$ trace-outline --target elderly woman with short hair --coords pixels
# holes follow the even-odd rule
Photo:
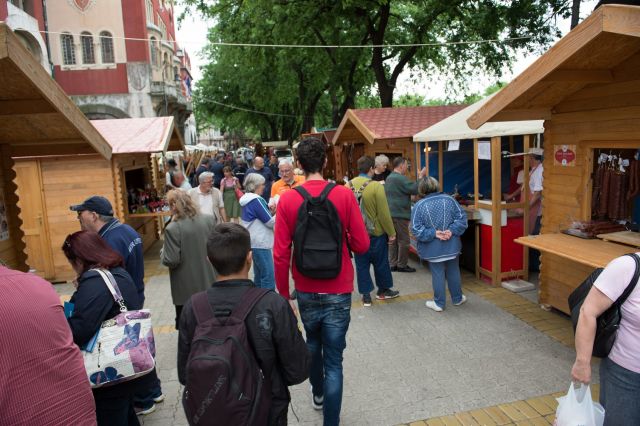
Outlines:
[[[215,272],[211,264],[207,259],[207,252],[206,247],[208,238],[214,228],[215,224],[210,215],[201,214],[197,205],[189,195],[183,191],[173,190],[167,194],[167,200],[172,215],[170,223],[166,226],[164,233],[164,242],[161,254],[161,263],[169,268],[171,292],[176,311],[176,330],[179,326],[179,321],[183,305],[193,294],[208,289],[215,280]]]
[[[257,287],[275,289],[274,267],[272,249],[274,242],[274,231],[275,217],[271,213],[262,195],[265,188],[265,178],[259,174],[253,173],[246,176],[244,182],[245,193],[239,201],[242,208],[241,223],[250,233],[253,258],[254,282]]]
[[[439,191],[439,183],[435,178],[427,176],[420,179],[418,183],[418,195],[423,198],[415,204],[412,214],[411,230],[417,241],[418,254],[421,259],[428,261],[432,276],[432,284],[435,298],[426,302],[427,307],[437,312],[444,311],[446,301],[445,280],[448,285],[453,305],[458,306],[466,302],[466,296],[462,293],[459,260],[462,245],[460,237],[468,226],[466,213],[462,210],[458,202],[450,196]]]
[[[374,174],[372,178],[373,181],[378,181],[383,184],[387,177],[391,173],[388,169],[389,159],[385,154],[381,154],[376,156],[374,160]]]

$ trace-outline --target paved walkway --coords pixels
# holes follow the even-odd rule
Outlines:
[[[395,286],[401,293],[402,297],[386,302],[375,302],[371,308],[364,308],[355,292],[350,329],[344,359],[345,381],[341,424],[347,425],[446,424],[462,425],[489,424],[547,424],[555,409],[552,394],[567,389],[574,355],[570,322],[564,316],[542,310],[533,302],[500,288],[492,288],[478,281],[471,274],[463,274],[467,304],[459,307],[448,306],[442,314],[426,309],[424,302],[432,296],[431,277],[427,269],[413,262],[419,272],[411,274],[394,273]],[[155,412],[142,419],[145,425],[186,425],[180,401],[181,388],[177,380],[176,358],[177,334],[173,327],[174,314],[167,271],[157,261],[157,246],[146,255],[147,286],[145,307],[152,309],[156,336],[158,369],[166,399]],[[289,424],[322,425],[322,415],[311,408],[309,386],[306,382],[291,389],[292,403],[289,415]],[[56,285],[63,298],[74,290],[69,285]],[[540,423],[529,408],[533,409],[545,423]]]

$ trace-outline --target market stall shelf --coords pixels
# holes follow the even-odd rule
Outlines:
[[[640,233],[636,232],[628,231],[623,231],[619,232],[601,234],[597,235],[597,238],[607,241],[618,243],[640,248]]]

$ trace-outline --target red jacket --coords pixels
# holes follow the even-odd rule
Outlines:
[[[341,273],[334,279],[322,280],[305,277],[297,271],[295,264],[292,260],[292,242],[297,220],[298,211],[303,202],[302,196],[294,190],[288,191],[281,196],[277,209],[275,228],[275,240],[273,252],[276,284],[279,293],[288,300],[290,296],[289,287],[289,270],[292,265],[292,273],[296,290],[304,292],[337,294],[353,292],[354,270],[347,246],[347,240],[351,249],[358,254],[363,254],[368,251],[370,242],[357,202],[351,191],[343,186],[336,186],[329,194],[328,198],[334,205],[341,220],[344,234]],[[319,196],[328,182],[323,180],[312,180],[307,182],[302,186],[314,197]]]

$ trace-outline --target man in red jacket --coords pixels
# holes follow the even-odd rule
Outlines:
[[[307,344],[312,356],[310,379],[312,387],[312,404],[315,409],[323,411],[325,426],[339,424],[343,388],[342,355],[346,345],[346,335],[350,321],[351,295],[353,289],[354,273],[349,248],[358,254],[365,254],[369,248],[369,238],[357,202],[351,191],[343,186],[336,186],[328,193],[328,198],[337,211],[343,229],[341,268],[337,277],[330,279],[316,279],[305,276],[292,261],[292,245],[299,210],[303,203],[302,195],[294,190],[282,194],[277,209],[275,228],[274,260],[276,284],[280,294],[290,301],[292,308],[296,311],[294,303],[290,300],[289,271],[291,267],[303,324],[306,332]],[[318,197],[328,183],[323,178],[322,172],[326,164],[325,145],[318,138],[309,138],[302,141],[297,149],[298,166],[305,171],[306,181],[302,186],[312,197]]]

